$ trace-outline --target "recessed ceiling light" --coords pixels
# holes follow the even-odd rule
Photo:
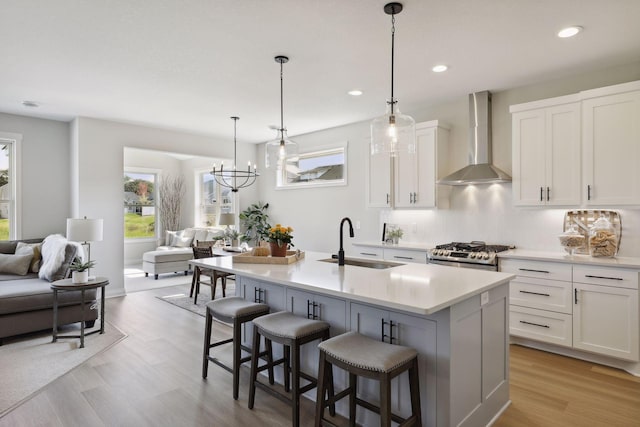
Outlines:
[[[440,73],[446,71],[448,68],[448,66],[441,64],[442,65],[437,65],[432,68],[432,71],[438,73]]]
[[[39,104],[33,101],[30,101],[26,100],[22,102],[22,105],[26,107],[35,108],[39,107]]]
[[[583,30],[583,28],[579,26],[572,26],[563,29],[558,32],[557,36],[561,38],[567,38],[575,36]]]
[[[348,94],[352,96],[359,96],[363,94],[363,91],[359,90],[352,90],[348,91]]]

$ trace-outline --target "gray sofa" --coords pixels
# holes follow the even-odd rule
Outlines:
[[[52,329],[53,319],[53,292],[50,287],[52,281],[70,277],[69,265],[77,255],[78,248],[75,244],[67,243],[65,249],[64,260],[61,267],[47,280],[38,277],[37,269],[39,252],[38,245],[44,239],[31,239],[19,241],[0,241],[0,271],[5,260],[11,260],[11,255],[16,256],[16,249],[22,241],[21,247],[28,245],[34,248],[36,253],[29,266],[27,274],[20,274],[0,272],[0,345],[4,338],[25,333],[48,329]],[[78,322],[82,319],[82,307],[80,297],[80,292],[62,292],[58,294],[59,308],[58,313],[60,325]],[[96,301],[96,290],[92,290],[85,293],[85,318],[87,326],[91,327],[98,316],[98,311],[89,309]]]

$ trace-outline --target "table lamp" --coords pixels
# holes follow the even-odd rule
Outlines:
[[[87,219],[86,216],[83,218],[68,218],[67,221],[67,232],[66,230],[67,239],[71,241],[79,242],[83,245],[87,245],[88,251],[87,250],[88,257],[87,261],[91,261],[90,248],[90,242],[103,241],[103,219]],[[90,269],[89,270],[89,280],[91,280]]]
[[[219,225],[226,225],[227,227],[225,231],[225,241],[229,239],[228,245],[232,245],[232,238],[230,234],[230,226],[235,224],[235,215],[232,213],[221,213],[219,219]]]

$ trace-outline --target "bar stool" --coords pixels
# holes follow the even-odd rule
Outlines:
[[[350,426],[355,426],[356,404],[379,414],[381,426],[391,426],[391,420],[397,422],[401,426],[422,426],[417,355],[417,351],[412,348],[389,344],[366,337],[356,332],[349,332],[330,339],[319,344],[320,356],[318,378],[318,399],[316,399],[316,409],[315,426],[319,427],[323,423],[335,425],[324,419],[324,408],[349,395],[349,416]],[[391,413],[391,379],[406,371],[409,375],[412,415],[406,419]],[[380,406],[376,406],[357,397],[357,376],[375,379],[380,382]],[[349,372],[349,387],[325,401],[324,392],[333,377],[332,369],[334,365]]]
[[[283,311],[259,317],[253,320],[254,327],[253,336],[253,357],[251,365],[251,374],[248,407],[252,410],[254,406],[256,385],[278,398],[292,404],[292,425],[295,427],[299,426],[300,418],[300,396],[317,386],[317,379],[300,370],[300,352],[301,346],[319,339],[326,340],[330,337],[330,326],[327,322],[300,317],[288,312]],[[287,393],[291,390],[291,396],[283,395],[271,387],[257,380],[257,373],[284,363],[284,388]],[[267,352],[271,352],[271,341],[284,345],[284,357],[276,361],[271,360],[265,365],[258,367],[258,359],[255,355],[259,352],[261,335],[265,338]],[[329,397],[333,397],[333,384],[332,380],[327,386]],[[300,377],[310,382],[306,385],[300,388]],[[330,406],[331,414],[335,414],[335,405]],[[293,382],[292,388],[289,381]]]
[[[241,341],[241,325],[269,313],[269,305],[247,301],[240,297],[228,297],[211,301],[206,304],[206,318],[203,356],[202,377],[206,379],[208,372],[208,362],[210,361],[225,369],[233,374],[233,398],[237,401],[239,393],[239,372],[241,364],[251,360],[253,354],[252,350],[243,345]],[[213,318],[233,325],[233,337],[231,338],[211,343],[212,323]],[[209,354],[210,348],[233,342],[233,364],[231,368]],[[267,350],[256,357],[265,357],[270,361],[270,347],[267,346]],[[273,369],[269,370],[269,375],[270,384],[274,383]],[[241,350],[249,351],[249,356],[241,357]]]

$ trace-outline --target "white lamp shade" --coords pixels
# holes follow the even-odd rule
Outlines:
[[[235,223],[235,215],[231,213],[221,213],[220,216],[219,221],[219,225],[234,225]]]
[[[71,241],[81,242],[102,241],[103,239],[103,219],[93,219],[81,218],[83,219],[68,218],[67,221],[67,232],[66,230],[67,239]]]

